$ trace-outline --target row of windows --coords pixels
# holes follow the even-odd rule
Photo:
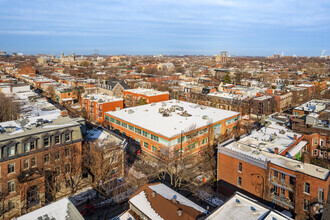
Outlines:
[[[35,150],[37,147],[37,143],[39,143],[35,140],[33,141],[25,142],[24,145],[24,153],[26,153]],[[13,156],[17,153],[16,150],[16,146],[14,145],[7,147],[7,155],[8,157]],[[51,138],[49,137],[44,137],[42,140],[43,146],[46,147],[50,146],[51,142]],[[60,144],[60,135],[56,135],[55,137],[54,135],[54,143],[55,145]],[[71,139],[71,135],[68,133],[66,133],[64,137],[64,141],[68,143]]]
[[[15,192],[16,188],[15,180],[10,180],[12,181],[8,181],[8,193],[10,193]],[[64,172],[66,173],[70,173],[71,171],[71,165],[72,164],[68,163],[64,165]],[[55,170],[55,176],[56,176],[60,175],[61,171],[60,166],[56,166],[54,172]]]
[[[226,121],[226,125],[229,125],[236,122],[240,119],[240,116],[227,120]]]
[[[26,169],[31,168],[36,166],[36,157],[34,157],[29,160],[30,159],[24,159],[23,164],[23,168]],[[6,167],[8,167],[7,172],[8,170],[8,174],[14,173],[15,171],[15,163],[11,163]],[[44,154],[44,159],[43,157],[44,163],[49,163],[50,161],[50,155],[51,154],[48,153]],[[65,157],[69,157],[71,154],[71,149],[69,148],[65,148]],[[59,160],[60,158],[60,151],[56,151],[54,154],[54,158],[55,160]]]

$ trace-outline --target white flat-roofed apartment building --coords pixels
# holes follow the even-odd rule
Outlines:
[[[213,144],[213,140],[221,135],[228,133],[236,129],[241,117],[240,113],[195,104],[176,100],[169,100],[169,101],[154,103],[146,105],[124,109],[117,111],[105,113],[105,125],[109,128],[121,133],[134,140],[141,145],[142,150],[152,155],[158,155],[158,153],[174,152],[177,156],[182,154],[191,153],[196,153],[209,144]]]

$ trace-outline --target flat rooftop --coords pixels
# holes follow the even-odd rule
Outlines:
[[[273,164],[294,171],[306,174],[323,180],[327,179],[329,174],[329,170],[312,164],[306,163],[283,156],[260,149],[258,145],[250,145],[249,142],[250,137],[246,137],[238,141],[230,143],[227,145],[217,149],[221,151],[222,148],[229,150],[238,154],[244,155],[249,157],[254,160],[267,163],[269,160]]]
[[[244,219],[245,220],[254,220],[256,219],[261,220],[272,219],[283,220],[292,219],[278,212],[272,211],[271,212],[270,208],[260,204],[256,201],[240,193],[237,193],[233,196],[215,211],[209,215],[206,219],[207,220],[223,219],[240,220]]]
[[[330,100],[328,99],[319,100],[313,99],[293,109],[298,110],[310,112],[314,112],[318,113],[326,109],[328,104],[329,106],[330,104]]]
[[[151,89],[138,88],[136,89],[131,89],[125,90],[125,91],[137,94],[139,94],[147,96],[155,96],[160,95],[169,94],[168,92],[164,92]]]
[[[121,101],[124,99],[120,98],[116,98],[116,97],[103,94],[87,94],[83,96],[86,99],[88,99],[96,101],[99,103],[103,103],[112,102]]]
[[[124,109],[117,111],[113,111],[105,112],[109,115],[130,123],[165,137],[170,138],[180,135],[182,130],[185,133],[208,125],[211,123],[216,123],[231,117],[240,115],[240,112],[229,111],[210,107],[202,106],[197,104],[175,100],[170,100],[166,101]]]

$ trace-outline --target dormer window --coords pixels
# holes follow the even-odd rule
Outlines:
[[[68,141],[70,141],[70,133],[66,133],[65,135],[65,139],[66,143]]]
[[[10,156],[14,156],[15,154],[15,146],[9,146],[8,149],[7,154],[8,158]]]
[[[60,142],[60,137],[61,136],[57,135],[54,137],[54,142],[55,144],[59,144]]]
[[[44,147],[48,147],[50,145],[49,138],[50,137],[44,137],[43,140]]]

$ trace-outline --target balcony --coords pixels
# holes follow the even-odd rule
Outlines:
[[[284,181],[282,181],[279,179],[273,176],[271,176],[270,181],[271,183],[275,183],[274,184],[284,188],[290,191],[294,191],[295,186],[291,184]]]
[[[292,201],[288,198],[287,198],[277,195],[273,193],[272,192],[270,198],[276,202],[280,203],[283,206],[291,208],[289,209],[294,209],[294,201]]]

